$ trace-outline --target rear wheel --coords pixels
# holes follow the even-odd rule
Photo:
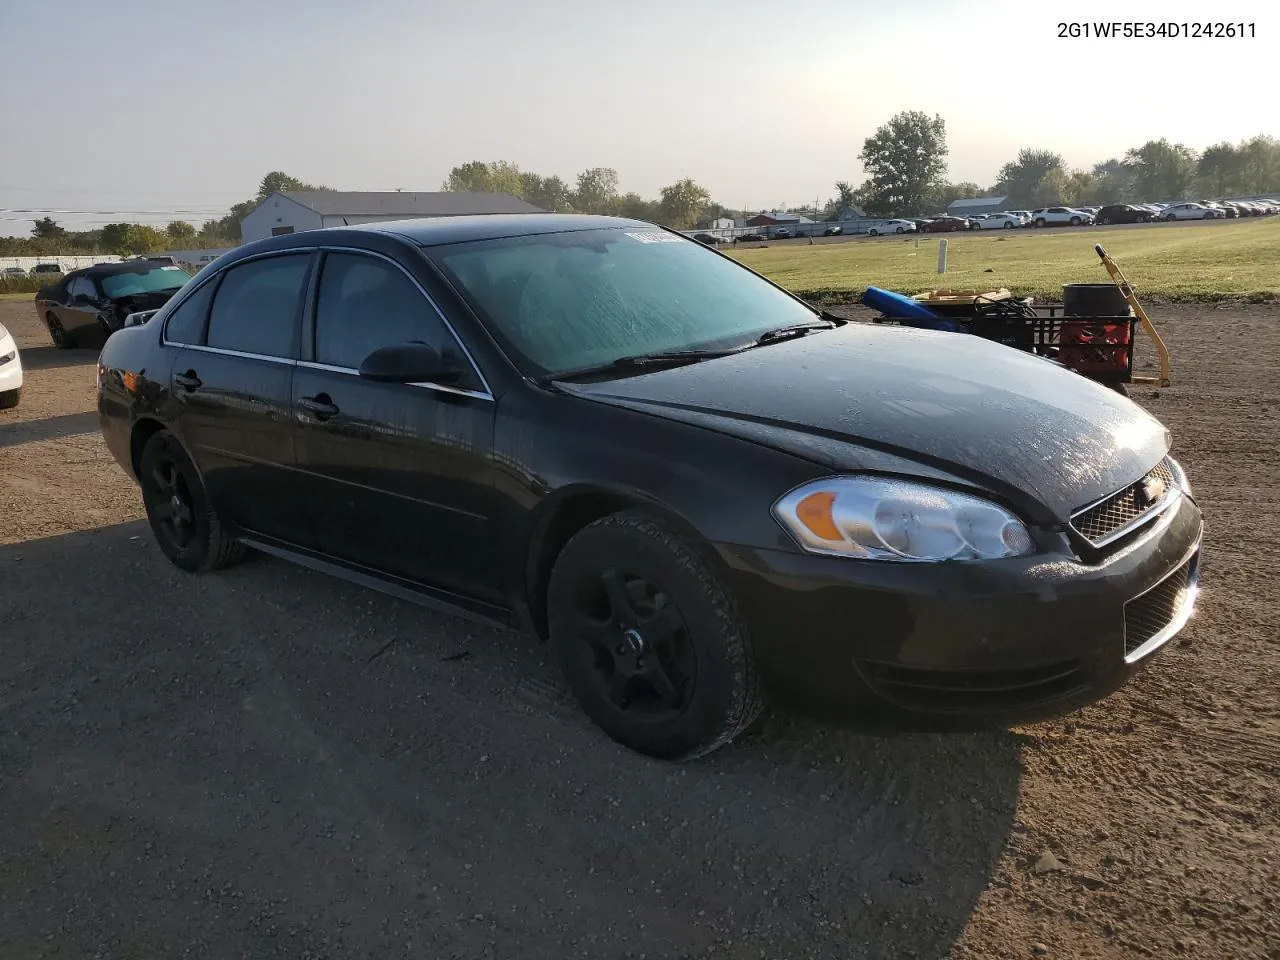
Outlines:
[[[750,641],[729,591],[689,543],[658,519],[642,511],[625,511],[594,522],[571,539],[555,562],[548,590],[548,623],[551,642],[566,680],[585,713],[614,740],[638,752],[664,759],[689,759],[704,755],[731,741],[758,716],[762,704],[759,675]]]
[[[139,479],[148,521],[162,551],[179,568],[192,572],[203,572],[227,566],[243,557],[244,547],[235,540],[214,508],[194,466],[177,440],[167,431],[161,430],[148,440],[140,458]]]
[[[66,330],[56,315],[51,311],[46,314],[46,323],[54,346],[58,349],[68,349],[75,346],[75,339]]]

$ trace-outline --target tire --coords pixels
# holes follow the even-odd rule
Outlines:
[[[755,720],[763,706],[760,671],[732,594],[692,546],[660,520],[640,510],[628,510],[600,519],[574,535],[557,558],[548,584],[547,603],[550,640],[567,683],[584,712],[613,740],[637,752],[660,759],[685,760],[701,757],[728,743]]]
[[[1043,218],[1039,218],[1034,221],[1034,226],[1038,228],[1043,228],[1047,226],[1047,221]]]
[[[1010,229],[1014,227],[1013,223],[1009,221],[1005,221],[1003,225],[1003,229]]]
[[[0,410],[8,409],[12,409],[18,406],[21,396],[21,388],[0,392]]]
[[[234,537],[214,508],[196,469],[175,437],[165,429],[149,437],[140,459],[139,480],[149,524],[163,553],[178,567],[189,572],[207,572],[230,565],[243,557],[245,549]]]
[[[1177,219],[1175,215],[1170,214],[1165,216],[1164,219],[1167,222],[1173,222]]]
[[[900,234],[904,233],[904,228],[900,226],[895,229],[895,234]]]
[[[46,325],[48,329],[54,346],[58,349],[70,349],[76,346],[76,338],[71,334],[67,332],[61,322],[53,312],[49,311],[46,315]]]
[[[1073,226],[1077,226],[1081,225],[1082,220],[1078,217],[1070,217],[1069,225]]]
[[[1122,396],[1129,397],[1130,394],[1126,384],[1118,382],[1116,383],[1110,384],[1111,388]]]
[[[1109,225],[1111,222],[1110,218],[1102,218],[1097,222],[1101,225]]]
[[[873,237],[880,235],[877,230],[873,228],[868,230],[868,234]]]

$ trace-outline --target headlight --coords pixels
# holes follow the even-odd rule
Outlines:
[[[788,493],[775,504],[772,512],[807,552],[865,559],[918,562],[1002,558],[1026,555],[1035,548],[1029,530],[1018,518],[1000,506],[981,498],[916,482],[878,477],[845,476],[814,481]]]
[[[10,351],[0,355],[0,365],[3,365],[13,360],[16,356],[16,350],[14,351]]]

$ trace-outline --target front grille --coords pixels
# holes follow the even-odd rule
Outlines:
[[[1186,617],[1188,604],[1194,599],[1190,595],[1195,583],[1195,575],[1199,554],[1197,553],[1169,576],[1142,594],[1126,603],[1124,609],[1124,646],[1126,658],[1131,658],[1135,652]]]
[[[1094,546],[1102,546],[1120,536],[1160,510],[1168,501],[1168,494],[1176,488],[1178,481],[1167,457],[1141,479],[1112,495],[1072,516],[1072,527]],[[1153,500],[1148,496],[1153,482],[1158,482],[1160,492]]]
[[[966,713],[983,713],[993,710],[1029,707],[1054,701],[1079,691],[1086,686],[1086,679],[1078,663],[1073,660],[1032,668],[976,671],[941,671],[874,662],[861,662],[859,666],[868,683],[884,698],[901,706],[937,712]]]

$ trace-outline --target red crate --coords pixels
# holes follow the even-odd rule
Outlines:
[[[1114,323],[1064,318],[1059,329],[1058,344],[1058,361],[1080,373],[1121,373],[1131,368],[1132,324],[1125,322]]]

